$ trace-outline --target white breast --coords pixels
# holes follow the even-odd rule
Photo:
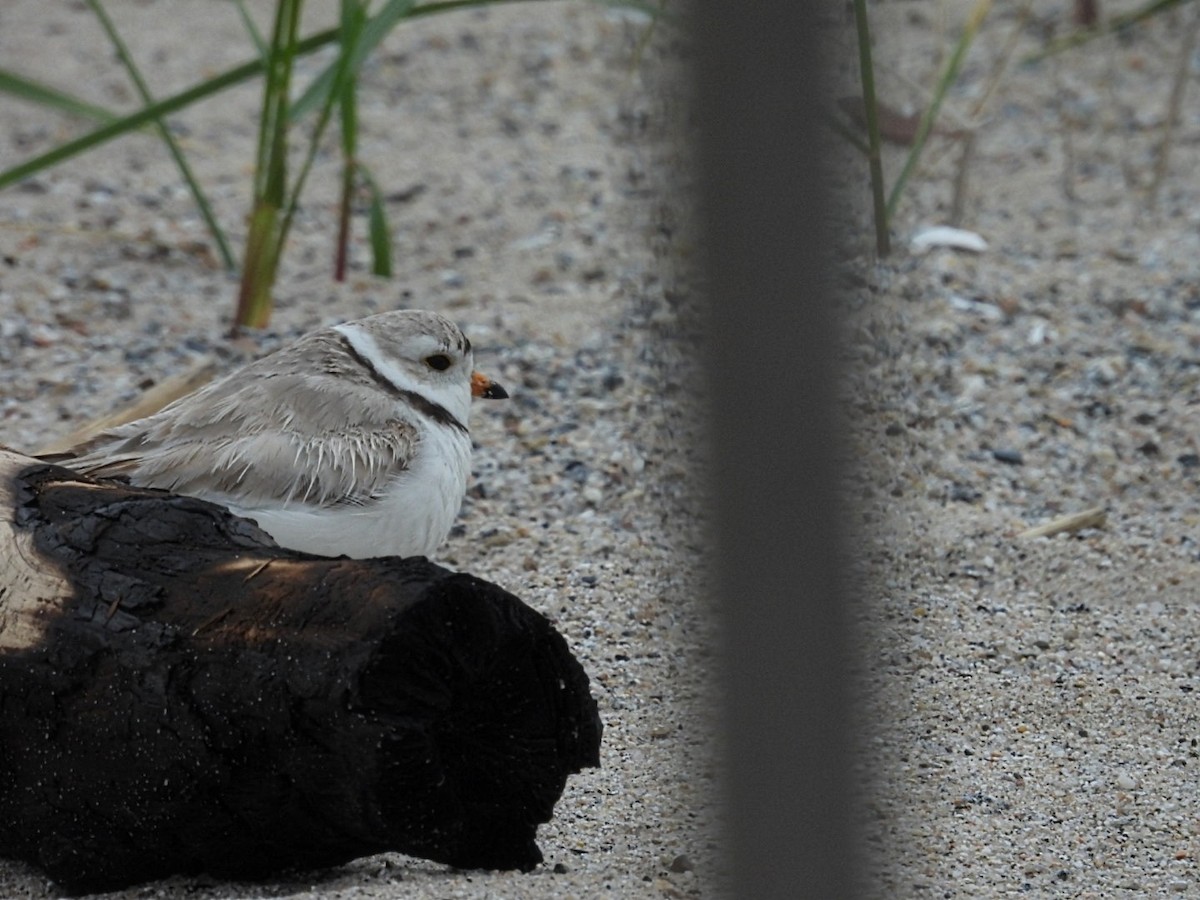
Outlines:
[[[253,519],[282,546],[325,556],[345,555],[353,558],[430,555],[444,542],[461,505],[470,469],[471,437],[456,428],[435,425],[425,428],[410,468],[393,480],[383,497],[367,505],[317,508],[298,503],[273,509],[243,508],[229,502],[228,507],[238,515]]]

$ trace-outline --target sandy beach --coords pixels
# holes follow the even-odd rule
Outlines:
[[[696,326],[686,157],[678,136],[685,120],[677,35],[631,14],[584,4],[552,3],[457,13],[400,25],[362,70],[360,152],[386,193],[398,273],[390,282],[370,276],[363,210],[356,217],[350,276],[342,285],[331,280],[339,170],[335,143],[319,154],[281,271],[269,329],[229,342],[237,280],[222,270],[202,221],[163,146],[149,133],[127,137],[0,192],[0,441],[27,453],[136,398],[142,391],[211,357],[225,369],[271,350],[313,327],[400,306],[435,309],[459,321],[475,344],[477,364],[509,388],[510,401],[475,408],[472,482],[457,526],[435,561],[497,582],[552,619],[591,677],[605,727],[601,767],[573,777],[539,841],[547,862],[531,874],[466,872],[394,853],[251,885],[180,877],[108,895],[118,900],[151,897],[710,897],[720,879],[714,794],[713,626],[703,585],[700,414],[687,384],[696,367],[690,348]],[[86,6],[14,0],[0,9],[0,54],[6,67],[116,111],[132,111],[138,100]],[[161,97],[254,56],[234,6],[170,0],[113,0],[105,6]],[[238,250],[249,205],[260,87],[255,81],[172,117],[171,125]],[[89,130],[89,123],[6,98],[0,101],[0,166],[8,167]],[[0,895],[31,898],[59,896],[41,872],[24,864],[1,861]],[[298,78],[312,78],[331,57],[318,54],[301,62]],[[249,4],[266,29],[271,3]],[[328,25],[315,6],[305,32]]]

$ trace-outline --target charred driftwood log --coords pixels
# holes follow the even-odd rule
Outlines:
[[[33,862],[69,891],[111,889],[180,872],[255,879],[283,870],[333,865],[390,849],[466,868],[531,868],[543,859],[534,838],[573,773],[598,763],[600,723],[585,673],[547,620],[496,585],[416,559],[323,559],[276,548],[253,524],[204,501],[87,480],[66,469],[0,450],[0,855]]]

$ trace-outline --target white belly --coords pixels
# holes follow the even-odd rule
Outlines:
[[[318,508],[299,503],[273,508],[249,508],[226,502],[227,506],[237,514],[252,519],[281,546],[325,556],[373,557],[431,555],[444,541],[460,508],[469,476],[471,443],[468,435],[449,428],[429,429],[417,449],[412,466],[392,482],[383,497],[366,505]]]

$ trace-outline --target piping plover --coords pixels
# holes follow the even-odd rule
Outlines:
[[[429,555],[443,542],[462,503],[470,467],[471,441],[467,428],[472,396],[493,399],[508,397],[502,386],[474,370],[471,343],[454,323],[434,312],[413,310],[386,312],[317,331],[178,400],[151,416],[111,429],[69,451],[63,464],[93,476],[125,478],[134,485],[159,488],[212,501],[256,522],[282,546],[326,556]]]

